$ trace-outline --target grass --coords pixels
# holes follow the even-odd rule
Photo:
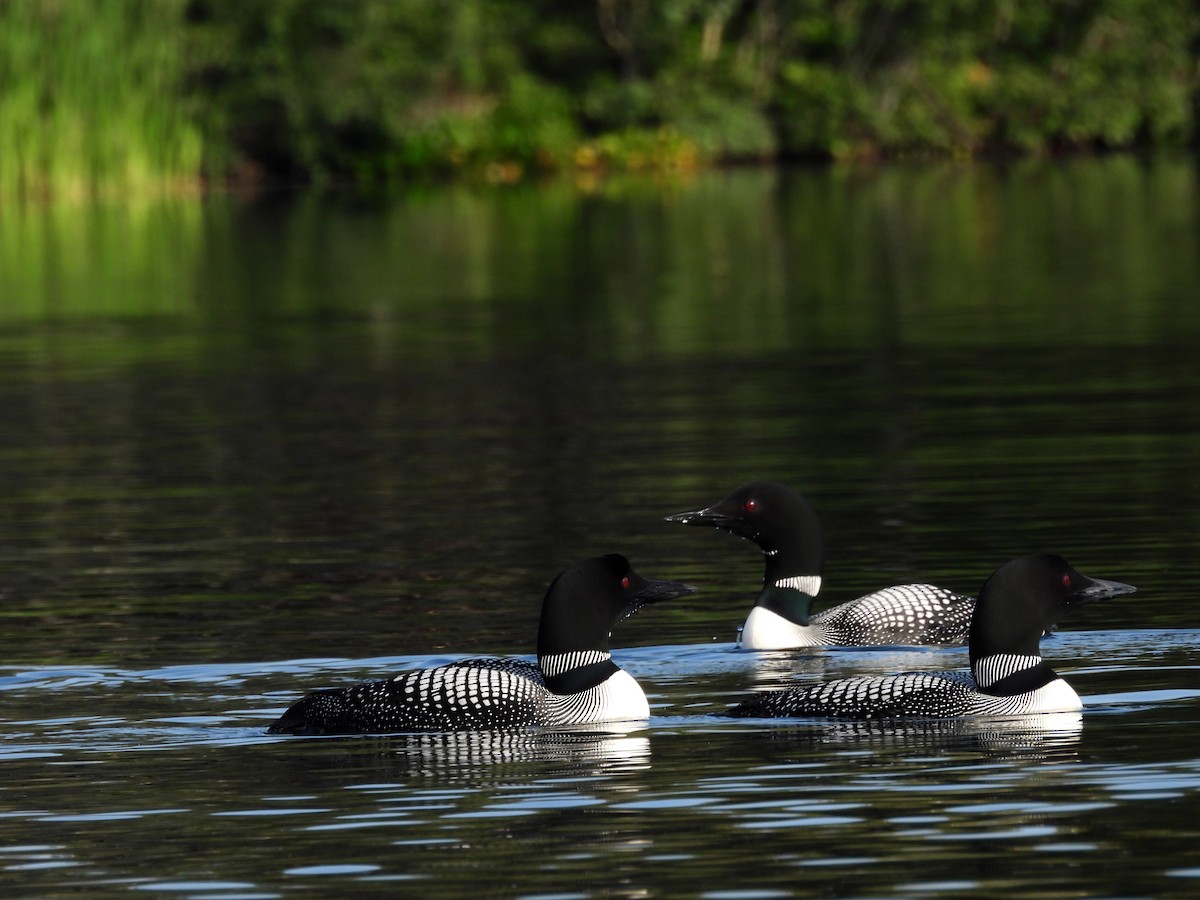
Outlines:
[[[10,0],[0,5],[0,199],[76,198],[150,192],[194,191],[199,188],[204,152],[203,136],[179,101],[183,64],[179,51],[184,25],[184,0]]]

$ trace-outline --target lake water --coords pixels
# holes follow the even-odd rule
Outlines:
[[[1063,163],[720,172],[683,179],[535,185],[501,191],[432,187],[389,201],[292,196],[0,211],[0,559],[0,896],[546,896],[861,897],[1194,896],[1200,888],[1200,605],[1200,185],[1195,160],[1112,157]],[[708,503],[756,476],[786,481],[807,494],[823,520],[828,548],[825,604],[897,581],[924,579],[971,592],[1004,560],[1033,551],[1061,552],[1084,573],[1134,583],[1139,593],[1084,609],[1043,642],[1044,654],[1084,697],[1085,713],[1013,722],[869,724],[726,720],[710,716],[750,691],[848,674],[965,667],[965,649],[738,653],[732,642],[762,577],[756,548],[725,535],[662,523],[662,515]],[[481,653],[531,655],[544,585],[570,560],[623,551],[644,574],[692,582],[702,593],[643,610],[615,631],[616,660],[646,688],[654,714],[646,725],[556,733],[312,739],[266,737],[264,727],[301,692]]]

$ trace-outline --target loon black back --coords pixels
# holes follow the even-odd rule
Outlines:
[[[543,600],[538,643],[538,663],[508,658],[476,658],[343,688],[321,690],[305,695],[268,728],[269,734],[333,734],[468,731],[627,720],[648,716],[648,705],[639,685],[610,659],[609,632],[614,624],[644,605],[690,593],[695,588],[674,582],[648,580],[637,574],[622,555],[612,554],[583,561],[568,568],[550,585]]]
[[[539,705],[546,688],[540,671],[534,663],[500,658],[481,658],[401,674],[391,679],[366,682],[349,687],[313,691],[295,704],[267,729],[272,734],[337,734],[467,731],[515,728],[538,724]]]

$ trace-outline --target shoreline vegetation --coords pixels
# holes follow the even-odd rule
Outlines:
[[[0,3],[0,200],[200,193],[209,187],[279,184],[350,185],[371,190],[437,178],[509,183],[558,172],[681,171],[739,163],[984,157],[1193,146],[1200,117],[1200,9],[1188,0],[573,0],[94,0],[6,0]]]

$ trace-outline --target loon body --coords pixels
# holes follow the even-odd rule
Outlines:
[[[923,583],[889,587],[814,614],[811,607],[821,588],[824,551],[821,527],[815,512],[801,495],[779,483],[760,481],[744,485],[714,506],[668,516],[666,520],[692,526],[712,526],[754,542],[765,554],[763,589],[740,631],[740,647],[752,650],[778,650],[812,646],[960,645],[966,642],[975,598]]]
[[[898,718],[943,718],[965,716],[1020,716],[1040,713],[1077,711],[1083,708],[1079,696],[1040,656],[1040,639],[1060,618],[1088,601],[1134,592],[1134,586],[1083,576],[1059,556],[1035,555],[1012,560],[994,572],[984,584],[976,605],[969,636],[970,672],[922,673],[844,678],[804,688],[758,693],[723,713],[737,717],[829,717],[859,719]]]
[[[612,661],[609,642],[611,627],[646,604],[694,592],[694,587],[674,582],[648,580],[635,573],[623,556],[612,554],[571,565],[552,582],[543,601],[538,636],[537,663],[511,658],[473,658],[442,666],[403,673],[390,679],[363,683],[347,688],[316,691],[302,698],[268,728],[268,733],[329,734],[469,731],[537,726],[557,726],[643,719],[649,716],[648,700],[638,683]]]

